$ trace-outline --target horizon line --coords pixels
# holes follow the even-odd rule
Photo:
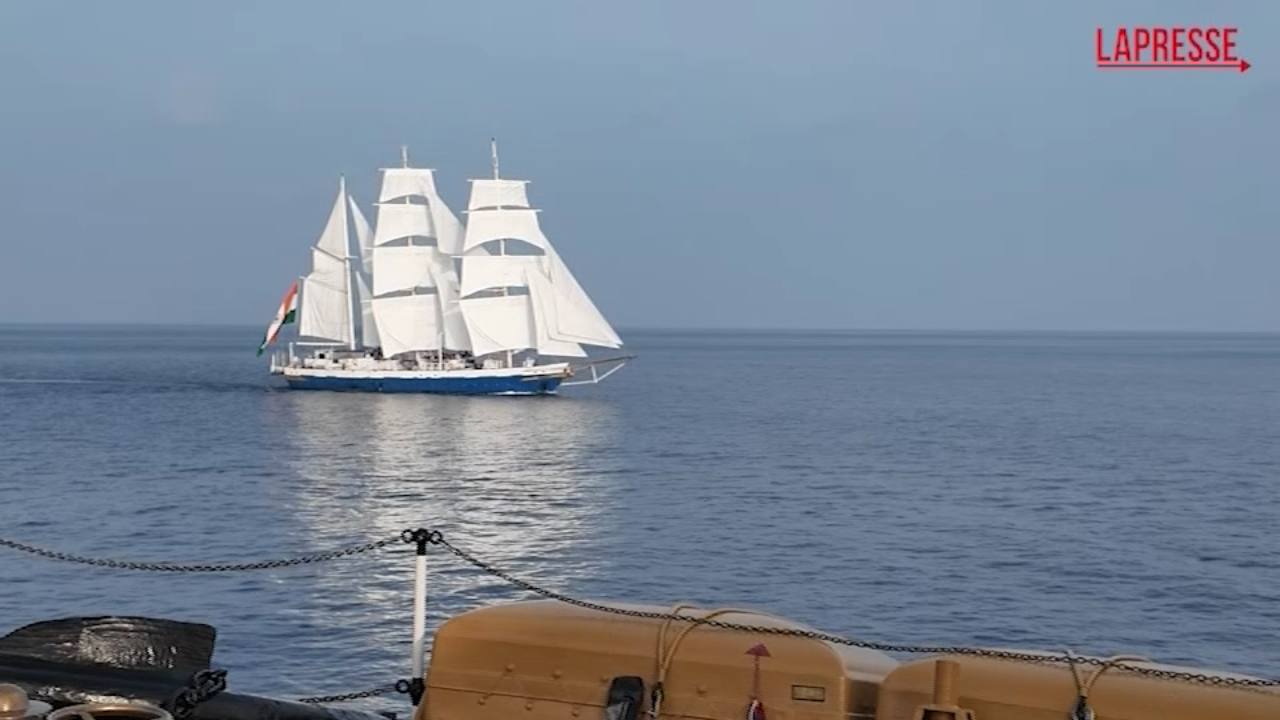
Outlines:
[[[1257,335],[1279,335],[1280,328],[1266,329],[1225,329],[1119,328],[1106,329],[1082,327],[1072,328],[992,327],[947,328],[943,327],[782,327],[760,326],[747,327],[735,326],[618,326],[619,333],[636,332],[670,332],[679,333],[702,332],[720,333],[733,332],[796,333],[912,333],[921,334],[962,333],[974,334],[991,333],[1048,334],[1160,334]],[[79,327],[123,328],[198,328],[253,329],[259,333],[261,329],[256,324],[223,322],[99,321],[18,321],[0,320],[0,327],[32,327],[37,326],[70,328]]]

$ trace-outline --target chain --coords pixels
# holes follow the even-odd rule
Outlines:
[[[624,609],[581,600],[534,585],[481,560],[450,543],[437,532],[432,534],[430,542],[441,546],[467,563],[508,583],[543,597],[586,609],[635,618],[682,622],[729,630],[814,639],[836,644],[893,653],[973,656],[1040,664],[1069,662],[1068,656],[1061,656],[957,646],[923,646],[861,641],[819,631],[794,628],[780,628],[727,622],[671,613]],[[1221,686],[1250,687],[1279,687],[1280,680],[1234,677],[1146,667],[1114,662],[1111,667],[1152,677]],[[1108,661],[1103,659],[1073,656],[1070,661],[1085,665],[1101,666]]]
[[[175,720],[187,720],[197,706],[215,696],[226,688],[226,670],[218,670],[204,669],[194,673],[189,683],[188,687],[178,692],[170,701],[171,713]]]
[[[310,697],[298,699],[297,702],[311,704],[324,704],[377,697],[393,691],[399,691],[399,683],[380,687],[362,691],[336,695]]]
[[[289,559],[246,563],[184,564],[161,562],[138,562],[84,557],[45,549],[6,539],[0,537],[0,546],[26,553],[56,560],[87,565],[120,569],[159,572],[225,572],[281,568],[327,561],[380,549],[399,541],[399,536],[361,545]]]

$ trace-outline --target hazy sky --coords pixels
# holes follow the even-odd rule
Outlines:
[[[680,327],[1159,329],[1280,330],[1280,198],[1276,197],[1280,115],[1280,5],[1270,2],[1175,2],[751,0],[457,0],[180,3],[136,0],[60,2],[5,0],[0,15],[0,321],[267,323],[290,279],[304,273],[342,173],[369,214],[379,167],[398,164],[399,145],[408,143],[413,164],[437,168],[437,183],[456,212],[465,204],[466,179],[488,173],[488,138],[499,137],[504,176],[526,178],[548,234],[604,313],[619,327]],[[1249,71],[1102,72],[1093,67],[1094,28],[1121,24],[1237,25],[1239,52],[1255,66]]]

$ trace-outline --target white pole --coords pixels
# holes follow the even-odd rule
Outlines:
[[[493,176],[494,180],[499,179],[499,159],[496,141],[496,137],[491,138],[491,161]],[[513,350],[506,350],[506,368],[513,368]],[[506,256],[505,250],[506,246],[505,239],[499,238],[499,256]],[[509,291],[508,287],[502,286],[502,296],[509,296]]]
[[[413,633],[412,644],[412,675],[410,679],[411,697],[416,708],[419,703],[425,683],[424,647],[426,628],[426,558],[427,546],[435,533],[426,529],[419,528],[402,534],[402,538],[407,542],[416,544]]]
[[[413,661],[412,665],[414,678],[422,678],[424,674],[424,644],[426,628],[425,612],[426,594],[426,559],[425,554],[418,554],[416,558],[414,608],[413,651]]]
[[[352,274],[354,270],[351,261],[351,257],[347,256],[344,260],[345,276],[345,283],[347,295],[347,306],[349,326],[349,334],[348,349],[352,351],[356,350],[356,323],[354,306],[358,299],[353,291],[354,285],[352,281]]]
[[[342,216],[344,279],[344,291],[346,295],[346,300],[348,320],[348,349],[353,351],[356,347],[356,336],[354,303],[356,299],[352,279],[353,268],[351,263],[350,242],[348,227],[349,221],[348,217],[347,202],[348,197],[345,188],[345,174],[340,174],[340,186],[339,201],[342,211]]]

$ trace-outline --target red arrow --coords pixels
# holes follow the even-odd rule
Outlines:
[[[753,656],[754,663],[753,672],[753,697],[758,700],[760,693],[760,659],[763,657],[772,657],[767,648],[762,644],[758,644],[747,650],[745,654]]]
[[[1100,69],[1232,69],[1236,69],[1241,73],[1247,72],[1252,66],[1247,60],[1241,59],[1237,61],[1215,62],[1133,62],[1099,61],[1095,66]]]

